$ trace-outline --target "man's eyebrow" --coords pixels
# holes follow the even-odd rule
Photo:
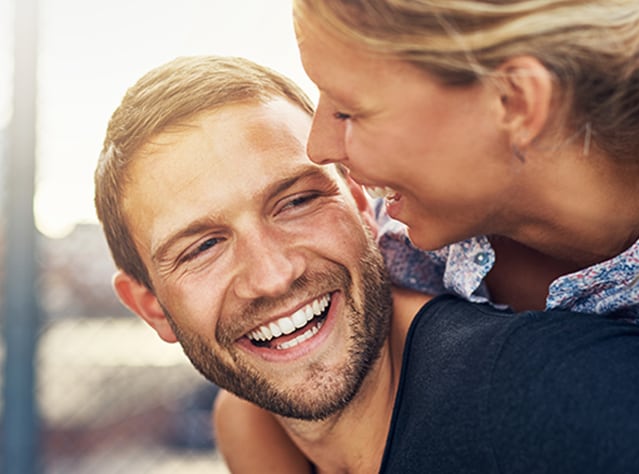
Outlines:
[[[313,167],[308,169],[306,166],[304,170],[290,177],[286,177],[267,186],[265,193],[266,196],[271,197],[275,196],[294,186],[298,182],[304,179],[316,177],[325,177],[326,173],[320,168]]]
[[[195,235],[197,235],[210,229],[214,222],[221,222],[221,215],[208,215],[190,223],[185,227],[176,231],[163,240],[156,249],[151,252],[151,260],[156,263],[161,262],[174,244],[180,240]],[[269,185],[260,193],[268,199],[281,193],[292,187],[301,180],[316,177],[326,177],[327,175],[323,169],[314,167],[310,168],[305,167],[303,171],[296,173],[292,176],[283,178]]]

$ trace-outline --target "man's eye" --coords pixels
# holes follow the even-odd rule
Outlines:
[[[307,194],[296,196],[288,200],[284,204],[280,209],[280,211],[285,211],[285,210],[298,208],[308,204],[317,199],[320,195],[316,193],[311,194]]]
[[[297,207],[309,203],[314,200],[318,198],[320,196],[317,194],[308,194],[310,195],[305,195],[296,197],[290,200],[287,204],[287,206],[292,207]]]
[[[206,240],[201,243],[193,250],[185,255],[183,261],[189,261],[210,249],[222,241],[222,238],[213,237]]]
[[[351,118],[351,115],[349,114],[344,113],[340,112],[336,112],[335,111],[334,116],[337,120],[347,120]]]

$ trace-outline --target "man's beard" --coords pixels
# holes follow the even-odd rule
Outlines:
[[[352,334],[346,358],[338,369],[329,369],[319,360],[306,368],[309,374],[304,383],[297,387],[286,389],[280,387],[277,380],[268,379],[234,355],[235,366],[229,366],[216,357],[213,350],[204,337],[197,333],[182,331],[165,309],[167,317],[185,353],[196,368],[211,382],[267,410],[282,416],[308,420],[321,420],[345,408],[357,393],[363,381],[380,354],[381,348],[386,341],[390,327],[390,320],[392,313],[392,301],[389,279],[380,253],[371,236],[367,232],[367,244],[359,266],[362,281],[359,298],[363,307],[359,308],[353,296],[353,281],[346,267],[339,266],[329,274],[303,276],[292,285],[291,291],[313,288],[317,281],[331,281],[343,289],[345,304],[341,317],[347,318]],[[254,309],[271,306],[274,302],[261,299]]]

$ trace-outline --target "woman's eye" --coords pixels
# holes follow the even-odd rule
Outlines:
[[[336,112],[335,111],[334,116],[337,120],[341,120],[341,121],[350,119],[352,115],[340,112]]]

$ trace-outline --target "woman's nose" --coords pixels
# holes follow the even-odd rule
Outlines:
[[[333,106],[323,101],[321,95],[318,104],[313,120],[307,146],[307,154],[312,161],[318,164],[325,164],[343,161],[347,158],[344,145],[345,127],[346,125],[344,121],[338,120],[335,116],[335,110]]]

